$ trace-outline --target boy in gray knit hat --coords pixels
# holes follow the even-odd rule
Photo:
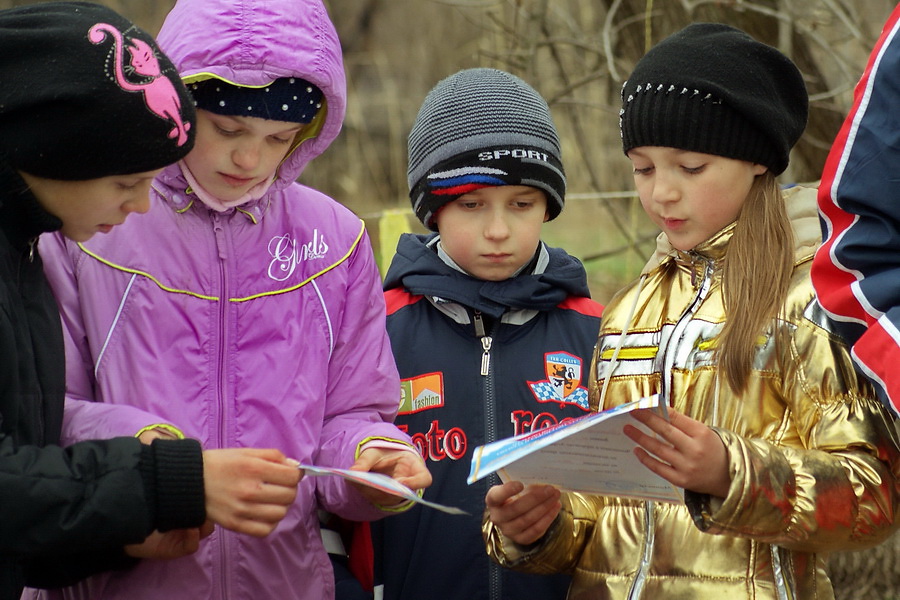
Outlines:
[[[491,598],[549,600],[565,598],[568,577],[527,575],[502,569],[486,557],[481,532],[481,519],[488,482],[465,484],[473,449],[486,442],[540,429],[587,413],[587,371],[599,328],[601,306],[591,300],[584,265],[561,249],[549,247],[540,240],[543,223],[558,216],[564,205],[565,179],[558,136],[547,103],[533,88],[516,76],[492,68],[465,69],[439,82],[426,97],[409,136],[409,187],[414,214],[435,234],[403,234],[385,280],[389,333],[402,382],[402,401],[396,423],[408,432],[428,463],[434,483],[424,497],[464,508],[470,516],[415,510],[372,524],[376,557],[375,582],[383,585],[384,600],[432,598],[436,589],[454,590],[453,597],[480,600]]]
[[[408,140],[408,180],[414,212],[427,228],[435,230],[434,216],[439,209],[461,195],[479,188],[513,185],[531,186],[546,194],[548,221],[558,216],[563,207],[566,182],[562,165],[559,139],[547,104],[537,92],[522,80],[508,73],[492,69],[468,69],[444,79],[428,94],[421,107]]]

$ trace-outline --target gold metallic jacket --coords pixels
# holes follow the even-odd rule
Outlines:
[[[720,287],[721,264],[734,229],[731,225],[687,254],[667,247],[665,239],[639,282],[623,290],[606,308],[592,372],[592,395],[595,408],[610,359],[624,327],[627,332],[602,409],[658,392],[676,409],[715,428],[727,447],[732,483],[724,501],[687,491],[685,505],[638,501],[571,493],[563,494],[561,514],[535,547],[519,547],[485,520],[484,532],[489,554],[502,565],[535,573],[567,572],[573,575],[569,599],[833,599],[822,553],[842,549],[860,549],[883,542],[895,529],[900,463],[894,424],[868,384],[854,371],[846,347],[831,333],[809,281],[809,265],[820,235],[813,188],[795,188],[785,194],[798,245],[794,273],[783,317],[776,320],[760,341],[747,391],[738,397],[718,374],[711,352],[725,315]],[[626,323],[637,293],[638,300],[630,323]]]

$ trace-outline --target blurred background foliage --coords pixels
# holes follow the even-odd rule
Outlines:
[[[617,126],[619,91],[632,66],[652,44],[693,21],[728,22],[791,56],[804,74],[811,97],[810,121],[782,183],[818,181],[829,147],[851,104],[853,89],[864,68],[866,60],[894,3],[888,0],[325,0],[343,44],[348,81],[348,110],[343,132],[330,149],[307,168],[300,180],[333,196],[365,219],[381,260],[388,260],[399,230],[422,230],[410,215],[406,179],[406,136],[425,95],[436,82],[462,68],[484,66],[506,69],[528,81],[548,100],[561,135],[568,182],[567,207],[560,217],[546,226],[545,241],[566,248],[585,262],[594,297],[605,304],[617,289],[636,275],[653,249],[656,232],[634,196],[630,165],[622,153]],[[900,598],[900,550],[895,540],[868,552],[838,554],[830,563],[838,598]],[[174,0],[107,0],[102,2],[132,19],[153,34],[157,31]],[[35,3],[27,0],[0,0],[0,8]]]
[[[563,155],[568,178],[567,207],[560,217],[546,226],[546,242],[565,247],[585,262],[594,297],[603,302],[637,274],[654,247],[655,230],[635,198],[629,164],[621,151],[617,122],[619,90],[634,64],[650,45],[693,21],[724,22],[741,28],[793,58],[803,72],[812,98],[809,126],[794,152],[790,169],[782,176],[783,183],[817,181],[829,147],[851,103],[853,88],[893,3],[882,0],[325,0],[342,41],[348,80],[348,110],[343,132],[330,149],[307,168],[300,180],[333,196],[365,219],[382,262],[389,259],[399,229],[421,230],[409,213],[406,174],[406,137],[423,97],[437,81],[461,68],[487,66],[505,69],[525,79],[547,98],[563,141]],[[155,34],[174,0],[105,0],[107,4]],[[27,0],[0,0],[0,7],[35,3]]]

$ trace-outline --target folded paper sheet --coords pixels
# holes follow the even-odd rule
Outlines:
[[[632,451],[636,444],[622,432],[624,424],[628,423],[650,434],[649,430],[629,415],[635,409],[658,408],[659,397],[655,395],[597,413],[593,413],[537,432],[520,435],[477,447],[474,452],[468,482],[472,483],[496,471],[503,481],[519,481],[526,484],[551,484],[563,490],[610,496],[635,498],[679,503],[683,502],[683,492],[642,465]]]
[[[417,493],[387,476],[379,473],[355,471],[337,468],[300,464],[299,468],[304,470],[306,475],[315,476],[327,476],[332,475],[341,477],[373,488],[447,513],[464,515],[469,514],[461,509],[431,502],[419,497]]]

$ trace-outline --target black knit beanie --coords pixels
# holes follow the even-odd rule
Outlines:
[[[545,192],[550,220],[558,216],[564,205],[566,181],[561,159],[560,143],[547,103],[536,90],[516,76],[496,69],[476,68],[461,71],[439,82],[426,96],[408,138],[408,180],[413,210],[425,227],[437,230],[432,218],[440,208],[461,195],[479,188],[504,185],[521,185],[535,187]]]
[[[808,114],[808,95],[802,76],[793,62],[773,47],[758,42],[741,30],[722,24],[697,22],[660,41],[641,58],[623,87],[620,126],[624,153],[639,146],[664,146],[764,164],[777,176],[787,168],[790,150],[800,137],[806,125]]]
[[[0,157],[15,168],[35,176],[63,180],[83,180],[157,170],[182,158],[193,147],[195,112],[187,92],[170,60],[161,52],[151,36],[109,8],[96,4],[80,2],[49,2],[0,11]]]

